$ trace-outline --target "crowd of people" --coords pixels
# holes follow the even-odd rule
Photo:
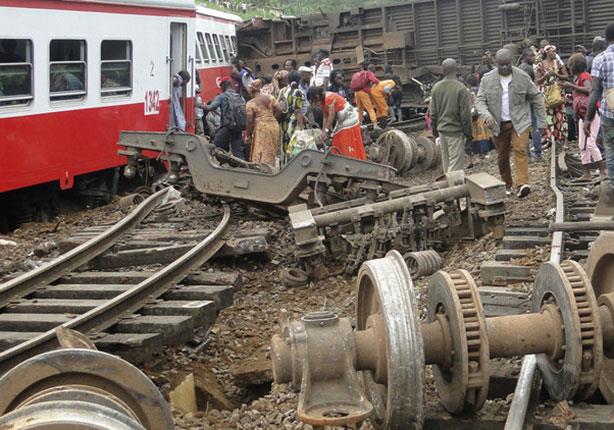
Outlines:
[[[578,141],[584,173],[580,180],[592,180],[591,168],[596,167],[602,178],[609,178],[609,199],[614,204],[614,22],[605,28],[605,37],[595,37],[590,51],[579,44],[564,63],[557,47],[546,41],[526,43],[519,59],[515,58],[512,50],[504,48],[493,54],[487,50],[471,77],[463,80],[458,79],[458,66],[454,59],[446,59],[442,64],[444,78],[433,87],[430,99],[429,116],[433,134],[441,145],[444,171],[463,170],[465,166],[465,150],[468,142],[492,142],[497,151],[499,172],[506,185],[508,194],[515,192],[520,199],[530,193],[528,158],[541,159],[543,151],[552,146]],[[510,158],[513,153],[514,163],[514,179],[511,171]]]
[[[353,75],[348,87],[342,71],[336,70],[326,51],[321,50],[314,54],[311,66],[298,66],[296,59],[289,59],[270,77],[256,77],[253,71],[239,58],[233,59],[231,74],[218,79],[217,84],[222,92],[213,100],[205,104],[197,89],[195,118],[197,123],[195,129],[197,134],[207,134],[216,146],[232,153],[235,157],[249,161],[268,164],[273,168],[279,168],[302,149],[329,148],[332,153],[364,160],[366,156],[362,138],[361,125],[379,129],[392,119],[402,120],[400,79],[390,70],[386,70],[386,79],[380,81],[375,75],[375,67],[371,64],[364,64],[361,70]],[[171,114],[171,125],[185,131],[185,118],[179,109],[172,109],[179,114]],[[175,76],[174,93],[178,94],[189,78],[184,71]],[[179,97],[173,97],[173,105],[179,102]],[[369,115],[363,122],[364,111]]]
[[[529,157],[540,161],[544,150],[553,145],[565,144],[577,140],[584,169],[582,180],[592,180],[591,168],[596,165],[602,178],[609,177],[612,200],[614,204],[614,23],[607,25],[604,37],[595,37],[591,51],[579,45],[565,63],[557,47],[544,40],[539,43],[527,43],[518,59],[510,49],[504,48],[493,54],[488,51],[470,76],[459,80],[459,66],[453,58],[442,62],[443,78],[432,88],[428,112],[429,126],[441,148],[444,173],[465,169],[466,144],[493,145],[497,151],[499,172],[509,194],[515,193],[520,199],[531,192],[528,168]],[[326,148],[333,153],[364,160],[366,156],[360,126],[381,129],[392,119],[401,120],[401,81],[390,69],[385,70],[385,80],[377,79],[373,65],[366,63],[352,76],[348,87],[343,72],[336,70],[326,51],[320,50],[314,55],[312,66],[298,66],[296,60],[290,59],[271,77],[258,77],[239,59],[234,59],[231,74],[217,79],[222,93],[205,105],[197,92],[196,102],[197,134],[209,134],[215,146],[230,152],[237,158],[265,164],[276,170],[303,149]],[[180,72],[174,80],[173,107],[182,86],[190,80],[188,72]],[[185,118],[173,108],[171,114],[171,124],[185,131]],[[513,154],[514,175],[509,161]]]

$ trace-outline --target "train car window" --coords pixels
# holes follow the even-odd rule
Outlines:
[[[198,44],[200,45],[200,49],[202,53],[202,58],[205,63],[209,63],[209,54],[207,49],[207,45],[206,43],[202,32],[198,32],[197,34]]]
[[[233,45],[231,44],[230,37],[227,35],[224,36],[224,37],[226,44],[226,45],[231,56],[236,54],[236,53],[233,48]]]
[[[205,36],[212,62],[216,62],[218,57],[216,55],[214,48],[211,35],[209,33],[205,33]]]
[[[116,40],[104,40],[101,44],[101,92],[102,96],[127,95],[132,92],[132,44],[130,41]]]
[[[222,50],[224,58],[225,61],[228,62],[230,61],[229,55],[228,48],[224,39],[224,37],[225,36],[221,35],[219,37]]]
[[[32,82],[33,77],[32,52],[32,41],[25,39],[0,39],[0,106],[7,106],[28,104],[33,99]]]
[[[231,36],[231,40],[233,48],[233,51],[235,55],[236,56],[238,52],[237,49],[237,41],[236,36]]]
[[[200,51],[200,47],[197,41],[195,44],[196,60],[197,65],[202,63],[202,55]]]
[[[222,50],[221,52],[220,42],[217,34],[212,34],[213,38],[215,50],[219,61],[223,61]]]
[[[86,49],[86,42],[83,40],[52,40],[50,43],[50,96],[51,100],[57,100],[78,99],[83,98],[86,94],[86,68],[87,64]]]

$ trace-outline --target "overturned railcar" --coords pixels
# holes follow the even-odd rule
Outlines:
[[[516,1],[494,0],[412,0],[401,3],[369,7],[360,7],[341,12],[328,12],[302,17],[284,17],[276,19],[254,19],[243,24],[238,31],[239,55],[260,74],[271,74],[283,65],[285,58],[295,58],[299,64],[309,63],[313,52],[321,48],[329,51],[336,67],[344,70],[347,78],[359,68],[359,63],[366,59],[374,63],[382,75],[385,66],[390,65],[404,84],[404,108],[424,106],[424,94],[436,79],[432,74],[444,58],[454,57],[467,67],[479,64],[485,50],[495,50],[509,43],[519,43],[528,37],[545,38],[559,47],[562,53],[569,54],[578,43],[589,47],[594,36],[602,34],[607,23],[614,21],[614,8],[611,0],[530,0]]]

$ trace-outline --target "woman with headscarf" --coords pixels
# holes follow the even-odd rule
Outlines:
[[[564,65],[558,57],[555,45],[546,45],[543,49],[543,58],[538,64],[535,73],[536,78],[535,82],[540,88],[545,96],[547,120],[547,129],[544,147],[546,148],[557,142],[564,143],[567,138],[568,127],[567,116],[565,110],[564,96],[559,82],[568,80],[568,76]]]
[[[336,154],[358,159],[365,160],[366,158],[357,111],[347,100],[335,93],[326,91],[323,87],[316,86],[309,89],[307,97],[310,103],[320,105],[324,115],[323,128],[321,132],[321,137],[324,142],[328,141],[329,137],[332,137],[332,145]]]
[[[276,118],[281,112],[278,104],[274,96],[270,95],[261,94],[262,84],[262,80],[256,79],[251,83],[250,90],[251,100],[247,102],[246,107],[247,124],[246,129],[247,141],[251,143],[250,157],[250,161],[267,164],[271,166],[275,167],[275,160],[279,151],[279,135],[280,137],[279,125]]]
[[[272,80],[273,92],[270,94],[277,98],[280,92],[280,90],[286,86],[289,72],[285,70],[279,70],[274,73]]]

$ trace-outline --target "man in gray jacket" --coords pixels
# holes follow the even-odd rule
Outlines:
[[[513,185],[510,163],[510,151],[514,152],[516,183],[518,188],[517,197],[526,197],[530,192],[528,173],[527,151],[531,121],[531,108],[535,113],[537,120],[537,125],[542,136],[547,128],[544,101],[543,96],[526,73],[520,69],[512,66],[512,53],[506,49],[501,49],[496,54],[495,60],[497,68],[487,73],[481,80],[477,100],[477,109],[484,118],[486,126],[492,130],[494,137],[494,141],[498,154],[498,165],[501,177],[510,193]]]

